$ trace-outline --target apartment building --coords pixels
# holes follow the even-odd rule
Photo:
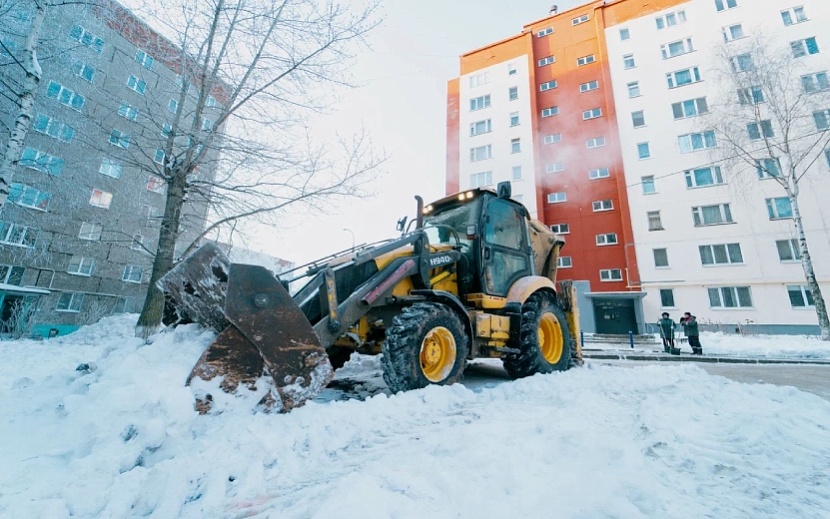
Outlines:
[[[447,192],[512,180],[515,194],[536,217],[567,238],[559,277],[578,280],[584,330],[606,332],[647,331],[662,311],[695,313],[702,322],[725,331],[749,329],[777,332],[811,332],[817,330],[815,313],[805,284],[782,189],[773,179],[755,177],[755,168],[718,160],[723,151],[702,116],[710,105],[731,95],[738,104],[741,96],[714,80],[714,71],[723,53],[746,57],[751,34],[759,34],[803,62],[805,72],[817,89],[827,88],[830,42],[824,42],[818,28],[830,22],[830,3],[814,0],[656,0],[612,0],[592,2],[527,24],[519,34],[460,56],[460,75],[448,84]],[[815,163],[802,209],[813,258],[828,257],[827,211],[820,202],[830,186],[826,183],[830,157]],[[830,279],[830,264],[817,260],[817,272],[823,287]],[[803,114],[826,113],[827,106],[814,106]],[[773,131],[765,126],[746,131]]]
[[[44,25],[39,55],[43,76],[36,93],[35,114],[14,179],[9,199],[0,216],[0,316],[5,332],[25,324],[14,322],[22,314],[28,319],[27,331],[44,336],[64,334],[110,313],[139,312],[145,296],[165,203],[165,184],[156,173],[165,158],[161,150],[182,82],[171,56],[181,56],[175,47],[117,3],[107,2],[100,6],[73,4],[49,9]],[[20,70],[13,63],[31,23],[33,8],[30,2],[19,2],[2,16],[4,52],[0,69],[0,114],[4,126],[0,138],[5,144],[9,125],[18,112],[14,93],[20,84]],[[188,244],[202,231],[207,208],[206,199],[192,196],[184,212],[181,243]],[[213,151],[199,174],[210,179],[217,152]]]

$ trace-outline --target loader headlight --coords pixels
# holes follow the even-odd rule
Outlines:
[[[423,214],[427,214],[431,212],[433,210],[433,206],[431,205],[427,205],[423,210]]]

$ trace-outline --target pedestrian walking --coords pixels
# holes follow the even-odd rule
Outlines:
[[[696,317],[689,312],[685,312],[684,317],[679,320],[684,329],[684,333],[687,338],[693,354],[702,355],[702,346],[699,339],[699,329]]]
[[[676,324],[670,317],[669,312],[662,312],[661,319],[657,322],[660,331],[665,353],[671,353],[675,346],[674,339],[674,335],[676,328]]]

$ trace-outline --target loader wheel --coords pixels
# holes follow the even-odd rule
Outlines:
[[[456,382],[461,377],[468,350],[468,337],[458,316],[446,306],[436,303],[419,303],[406,308],[393,319],[391,327],[387,330],[386,339],[382,347],[383,378],[392,392],[421,388],[431,384],[446,385]]]
[[[518,378],[529,376],[538,373],[548,373],[567,370],[570,365],[573,343],[565,313],[557,304],[553,295],[545,292],[537,292],[528,298],[522,308],[521,334],[518,354],[507,354],[503,360],[504,367],[511,377]]]

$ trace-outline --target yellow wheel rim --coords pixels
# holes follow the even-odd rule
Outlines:
[[[424,375],[430,382],[437,383],[442,381],[449,376],[456,361],[456,344],[455,339],[450,330],[444,327],[434,327],[426,336],[422,342],[420,352],[420,362],[422,371]]]
[[[561,360],[564,349],[564,338],[562,328],[556,316],[549,312],[542,315],[538,329],[538,337],[539,347],[542,355],[547,362],[551,364],[556,364]]]

